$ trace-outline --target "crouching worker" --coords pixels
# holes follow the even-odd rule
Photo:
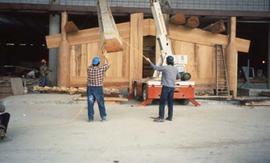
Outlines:
[[[106,56],[105,57],[105,63],[104,65],[100,65],[100,58],[98,57],[94,57],[92,60],[92,65],[89,66],[87,71],[88,75],[87,97],[88,105],[88,118],[89,122],[92,122],[94,119],[94,104],[96,100],[98,105],[101,121],[105,121],[107,116],[104,101],[103,84],[105,72],[108,70],[110,65],[108,63]]]
[[[164,111],[166,103],[167,101],[168,109],[168,118],[167,116],[166,120],[172,121],[173,115],[173,101],[175,82],[178,79],[180,79],[180,76],[176,67],[174,67],[174,60],[173,56],[168,56],[166,59],[166,61],[167,65],[163,66],[157,66],[153,64],[149,58],[146,58],[146,59],[150,64],[153,68],[155,70],[162,72],[161,82],[162,86],[161,97],[160,95],[159,112],[159,117],[155,118],[154,121],[157,122],[163,122],[164,120]]]
[[[4,104],[0,101],[0,139],[3,139],[5,136],[7,132],[8,123],[10,118],[10,114],[6,112],[5,113],[5,108]]]

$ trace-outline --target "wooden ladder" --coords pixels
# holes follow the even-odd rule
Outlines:
[[[222,46],[223,45],[217,44],[215,45],[216,59],[216,92],[216,96],[230,96],[230,91],[228,83],[228,75],[226,63],[225,61],[224,50]]]

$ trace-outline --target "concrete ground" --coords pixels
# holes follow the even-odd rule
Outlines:
[[[31,163],[45,163],[49,162],[66,163],[152,163],[208,162],[253,163],[270,162],[270,107],[252,107],[240,106],[228,102],[220,101],[200,101],[203,105],[199,107],[175,105],[174,114],[174,119],[172,122],[156,123],[152,121],[151,117],[157,116],[157,112],[158,105],[154,104],[146,107],[139,107],[135,101],[131,101],[124,104],[117,105],[107,104],[108,121],[104,122],[99,122],[99,116],[97,106],[96,108],[95,121],[92,123],[87,122],[86,113],[86,101],[76,102],[71,99],[75,96],[50,94],[30,94],[21,96],[13,96],[4,99],[7,111],[11,113],[11,118],[7,138],[0,142],[0,163],[16,163],[20,162]]]

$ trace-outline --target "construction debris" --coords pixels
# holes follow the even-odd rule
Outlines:
[[[86,95],[87,89],[85,87],[81,87],[77,88],[73,87],[67,88],[69,87],[55,87],[57,86],[51,87],[46,86],[44,87],[38,86],[34,86],[33,90],[37,92],[54,93],[62,93],[75,94],[79,94]],[[121,96],[121,93],[119,89],[111,88],[104,88],[104,95],[110,97],[117,97]]]

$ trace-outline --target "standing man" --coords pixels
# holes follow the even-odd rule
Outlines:
[[[106,111],[104,103],[103,83],[104,79],[105,72],[108,70],[110,65],[108,63],[106,56],[105,57],[105,63],[104,65],[100,65],[100,58],[98,57],[94,57],[92,60],[92,65],[89,66],[87,71],[88,75],[87,97],[88,105],[88,118],[89,122],[92,122],[94,119],[94,105],[95,101],[97,101],[99,109],[100,117],[101,117],[101,121],[105,121],[106,119]]]
[[[149,58],[146,58],[146,59],[155,70],[162,72],[161,85],[162,83],[162,90],[160,98],[159,111],[159,117],[155,118],[154,121],[157,122],[164,122],[164,111],[166,103],[167,101],[168,109],[168,118],[167,116],[166,120],[172,121],[173,115],[173,97],[174,93],[175,81],[178,79],[180,79],[180,76],[176,67],[174,67],[174,60],[173,56],[168,56],[166,59],[167,66],[157,66],[153,64]]]
[[[40,73],[40,86],[41,86],[43,87],[48,85],[48,75],[49,71],[52,71],[48,68],[46,60],[44,59],[41,60]]]

